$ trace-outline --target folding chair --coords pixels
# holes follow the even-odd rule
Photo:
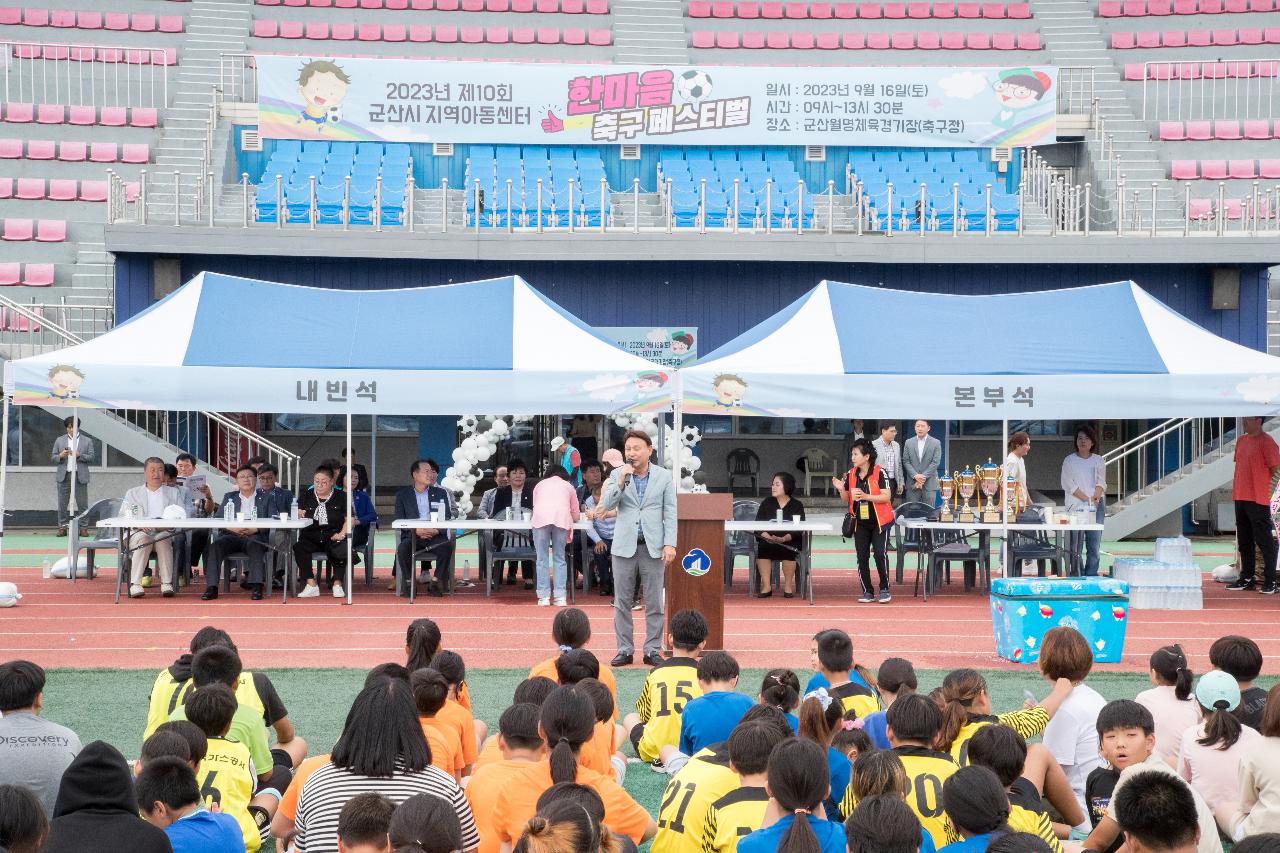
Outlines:
[[[724,563],[725,573],[724,584],[726,589],[732,588],[735,558],[740,555],[748,558],[748,575],[749,589],[753,589],[757,543],[755,535],[750,532],[726,532],[724,551]],[[738,521],[754,520],[759,509],[759,502],[750,500],[733,501],[733,520]]]

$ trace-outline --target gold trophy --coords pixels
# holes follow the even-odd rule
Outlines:
[[[1013,474],[1009,474],[1005,482],[1005,501],[1007,517],[1012,521],[1016,521],[1017,519],[1026,508],[1023,504],[1018,483]]]
[[[999,493],[1002,484],[1001,469],[989,458],[988,462],[980,468],[980,485],[982,496],[986,497],[985,504],[985,510],[982,514],[982,523],[999,523],[1001,519],[1001,502],[999,498]]]
[[[939,522],[949,523],[954,520],[952,509],[955,482],[952,476],[944,472],[939,479],[939,489],[943,502],[939,515]]]
[[[974,498],[977,482],[977,476],[971,468],[967,467],[965,469],[954,474],[958,496],[963,499],[963,504],[960,508],[958,515],[958,521],[962,523],[972,523],[976,521],[976,516],[970,505],[970,499]]]

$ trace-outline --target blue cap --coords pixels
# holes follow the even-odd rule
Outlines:
[[[1211,711],[1223,710],[1230,711],[1238,707],[1241,700],[1240,689],[1234,677],[1220,670],[1212,670],[1201,676],[1195,687],[1196,698],[1205,709]]]

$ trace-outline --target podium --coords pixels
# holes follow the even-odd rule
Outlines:
[[[677,557],[667,568],[665,579],[667,630],[663,635],[669,634],[670,618],[680,610],[693,609],[702,612],[708,623],[707,650],[724,649],[724,522],[732,518],[732,494],[677,494]]]

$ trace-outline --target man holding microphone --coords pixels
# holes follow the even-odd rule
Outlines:
[[[613,509],[617,510],[615,533],[612,549],[612,565],[614,577],[614,623],[618,653],[611,663],[614,668],[631,664],[634,658],[632,608],[637,576],[642,584],[645,607],[645,636],[642,660],[651,667],[662,663],[661,645],[664,622],[664,588],[665,568],[676,558],[676,487],[670,471],[651,463],[653,447],[648,433],[632,430],[624,438],[625,465],[612,472],[603,489],[599,506],[587,514],[591,519]]]

